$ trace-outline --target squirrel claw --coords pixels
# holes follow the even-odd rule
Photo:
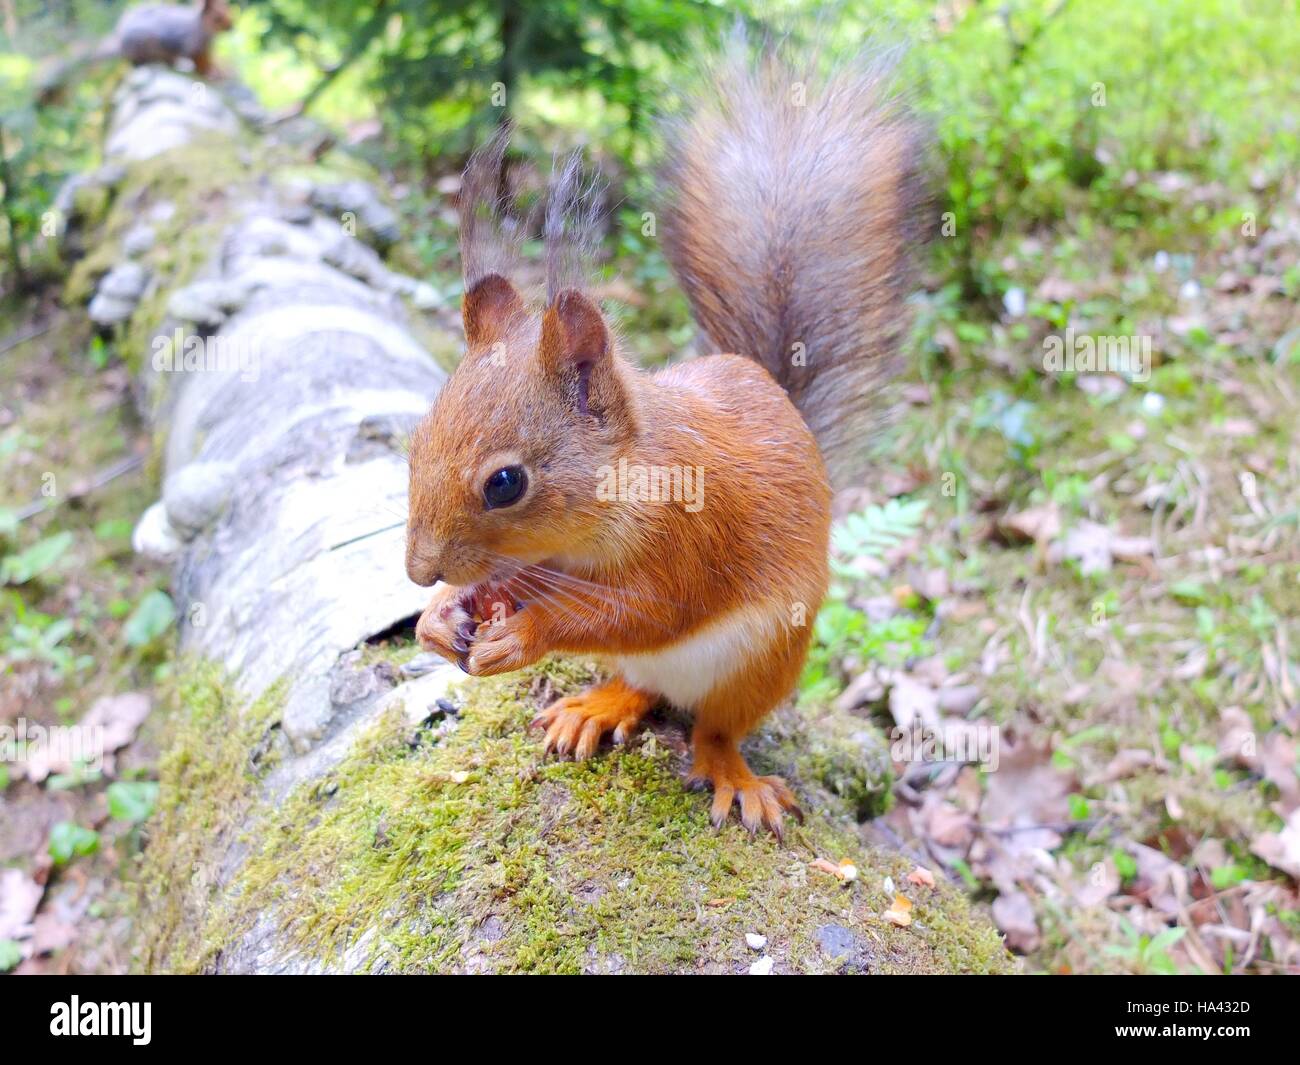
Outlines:
[[[779,842],[783,842],[783,813],[788,811],[799,823],[803,823],[803,815],[791,790],[782,778],[775,776],[760,777],[753,774],[734,745],[716,745],[702,746],[697,742],[695,749],[695,763],[687,780],[688,788],[698,789],[712,785],[714,795],[710,810],[710,822],[719,829],[727,822],[733,805],[739,803],[741,824],[753,837],[762,826],[771,831]]]
[[[652,704],[652,697],[628,686],[620,680],[614,680],[579,695],[559,699],[537,714],[531,725],[546,728],[543,744],[545,754],[554,753],[562,757],[572,754],[575,760],[584,760],[596,752],[604,735],[612,733],[616,742],[625,742],[634,732],[641,719]]]

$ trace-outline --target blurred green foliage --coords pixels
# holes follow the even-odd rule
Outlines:
[[[312,113],[339,126],[379,118],[388,160],[430,180],[457,167],[467,151],[509,113],[521,126],[515,149],[540,160],[573,143],[588,143],[626,201],[640,203],[655,150],[654,118],[710,41],[737,16],[758,27],[824,39],[833,54],[851,54],[865,41],[908,44],[900,74],[934,129],[939,267],[965,301],[993,301],[1006,288],[998,248],[1006,236],[1066,222],[1064,232],[1085,235],[1099,225],[1166,243],[1248,211],[1263,211],[1278,179],[1299,156],[1300,22],[1296,0],[947,0],[869,0],[828,10],[810,2],[721,4],[700,0],[555,0],[549,3],[396,0],[248,0],[222,51],[272,106],[310,100]],[[93,148],[84,123],[95,94],[75,91],[57,106],[37,109],[31,98],[47,55],[104,33],[121,5],[69,0],[18,0],[14,34],[0,54],[5,205],[9,274],[23,265],[17,250],[33,240],[59,180]],[[631,228],[614,225],[616,248],[653,280],[662,265]],[[1210,188],[1207,196],[1188,196],[1188,182]]]

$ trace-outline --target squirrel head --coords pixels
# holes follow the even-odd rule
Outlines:
[[[635,440],[637,426],[632,394],[633,372],[616,353],[613,339],[598,307],[574,288],[560,291],[540,315],[530,311],[513,285],[498,273],[478,279],[464,295],[463,316],[467,344],[466,355],[411,438],[406,568],[413,582],[428,586],[440,579],[457,586],[473,585],[545,559],[595,557],[601,553],[612,511],[597,499],[602,467],[614,467]]]
[[[226,0],[201,0],[201,20],[205,28],[211,32],[220,32],[230,30],[233,25],[233,17]]]

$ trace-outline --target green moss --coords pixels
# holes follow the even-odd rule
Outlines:
[[[832,972],[844,964],[818,948],[819,929],[834,924],[850,930],[860,948],[859,963],[874,971],[999,971],[1009,965],[997,935],[957,891],[918,889],[914,927],[897,930],[880,917],[891,901],[885,877],[904,887],[908,862],[867,850],[838,818],[812,817],[807,828],[792,827],[783,847],[766,835],[751,839],[737,823],[715,832],[707,822],[707,798],[684,790],[672,725],[648,732],[640,743],[579,764],[543,761],[536,735],[526,730],[536,691],[542,700],[580,685],[590,674],[577,663],[554,660],[522,676],[465,684],[460,727],[436,742],[426,738],[413,748],[400,710],[381,718],[327,781],[304,785],[254,816],[249,855],[225,891],[202,896],[203,929],[172,936],[154,961],[164,968],[188,970],[210,964],[218,945],[235,942],[272,912],[285,941],[305,956],[373,971],[741,971],[757,957],[745,946],[745,932],[764,933],[779,970]],[[169,806],[250,810],[249,798],[232,802],[227,789],[255,785],[246,768],[222,757],[219,768],[182,774],[192,755],[171,754],[162,782]],[[856,862],[861,875],[847,885],[809,865],[817,857]],[[203,743],[212,722],[179,734],[181,748]],[[192,825],[168,826],[165,838],[192,834]],[[186,860],[201,868],[199,856],[183,851]]]
[[[361,646],[361,665],[370,666],[380,663],[387,663],[396,668],[411,660],[422,651],[413,631],[405,631],[376,642],[367,642]]]
[[[148,837],[139,879],[141,927],[137,937],[137,967],[148,972],[168,970],[195,971],[213,948],[203,940],[204,925],[194,917],[208,911],[218,890],[211,861],[228,844],[255,802],[258,782],[277,760],[271,739],[282,699],[278,687],[251,704],[239,697],[221,670],[207,662],[180,662],[166,691],[159,693],[166,717],[159,746],[164,752],[159,764],[160,797],[158,812],[148,825]]]
[[[795,775],[807,788],[816,787],[825,806],[841,803],[856,821],[865,821],[886,814],[893,803],[893,770],[887,744],[879,730],[864,720],[821,703],[815,702],[775,713],[755,740],[755,764],[764,772],[788,772],[791,765]]]
[[[112,199],[112,192],[101,184],[94,183],[81,186],[75,190],[73,197],[73,214],[81,225],[94,228],[106,221]]]
[[[167,301],[175,290],[191,281],[216,252],[222,228],[228,221],[227,203],[252,196],[252,187],[263,168],[249,165],[250,148],[237,139],[212,135],[132,165],[118,189],[127,190],[91,217],[103,217],[99,230],[92,239],[93,250],[76,264],[64,289],[63,302],[70,306],[89,302],[102,276],[123,259],[122,238],[155,204],[170,203],[176,208],[169,219],[149,221],[156,233],[153,245],[137,259],[151,274],[150,284],[128,323],[119,329],[118,350],[129,368],[137,371],[152,350],[153,340],[164,321]],[[105,189],[92,190],[107,196]]]

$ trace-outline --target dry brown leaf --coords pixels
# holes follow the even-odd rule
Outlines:
[[[84,730],[101,730],[104,771],[110,775],[114,772],[113,753],[132,742],[140,726],[148,716],[151,706],[149,697],[138,691],[99,698],[82,719],[78,727]],[[38,748],[28,752],[26,771],[27,778],[39,784],[52,773],[68,773],[74,768],[69,759],[69,751]],[[92,731],[84,735],[95,735]]]
[[[1113,534],[1107,526],[1081,519],[1065,536],[1053,552],[1049,553],[1049,559],[1053,561],[1064,559],[1078,561],[1082,575],[1108,572],[1112,568],[1113,560],[1112,546]]]
[[[1005,934],[1007,945],[1012,949],[1025,954],[1033,952],[1040,945],[1041,939],[1032,903],[1025,893],[1019,891],[1003,892],[992,904],[992,914],[997,927]]]
[[[16,940],[30,937],[32,930],[31,924],[45,890],[19,869],[11,868],[0,871],[0,939]]]
[[[893,685],[889,694],[889,708],[897,727],[907,732],[917,725],[933,730],[939,727],[938,698],[934,689],[898,672],[893,678]]]
[[[1296,739],[1274,730],[1265,738],[1259,756],[1259,767],[1266,779],[1278,788],[1283,811],[1288,815],[1300,805],[1300,776],[1297,771],[1297,759],[1300,754],[1300,747]]]
[[[1281,830],[1277,832],[1266,832],[1257,836],[1251,846],[1252,852],[1273,867],[1286,873],[1294,879],[1300,880],[1300,807],[1292,812]]]
[[[1135,748],[1125,748],[1116,753],[1100,776],[1100,783],[1110,783],[1134,775],[1137,771],[1155,764],[1155,757],[1150,750]]]
[[[76,927],[53,914],[43,913],[34,920],[31,944],[33,955],[49,954],[69,947],[76,940]]]
[[[971,712],[983,694],[980,685],[967,684],[938,689],[937,695],[938,708],[945,713],[964,717]]]
[[[1104,903],[1119,892],[1121,887],[1121,879],[1112,858],[1108,857],[1103,861],[1097,862],[1087,870],[1085,880],[1073,889],[1074,901],[1081,907],[1085,909],[1096,907]]]
[[[964,848],[969,845],[973,837],[973,819],[970,814],[939,798],[937,794],[927,795],[919,817],[923,835],[941,847]]]
[[[1059,508],[1054,502],[1034,507],[1018,512],[1005,514],[998,523],[999,530],[1010,539],[1028,541],[1032,541],[1040,545],[1046,545],[1059,536],[1062,526]]]
[[[1257,730],[1249,716],[1241,706],[1229,706],[1222,709],[1219,714],[1220,736],[1218,747],[1219,758],[1248,769],[1254,769],[1259,764],[1258,739]]]
[[[1050,749],[1022,740],[1013,746],[1003,745],[998,771],[989,775],[987,788],[980,812],[980,820],[988,826],[1002,828],[1035,826],[1065,821],[1069,815],[1068,797],[1075,783],[1071,775],[1059,769],[1052,763]]]

